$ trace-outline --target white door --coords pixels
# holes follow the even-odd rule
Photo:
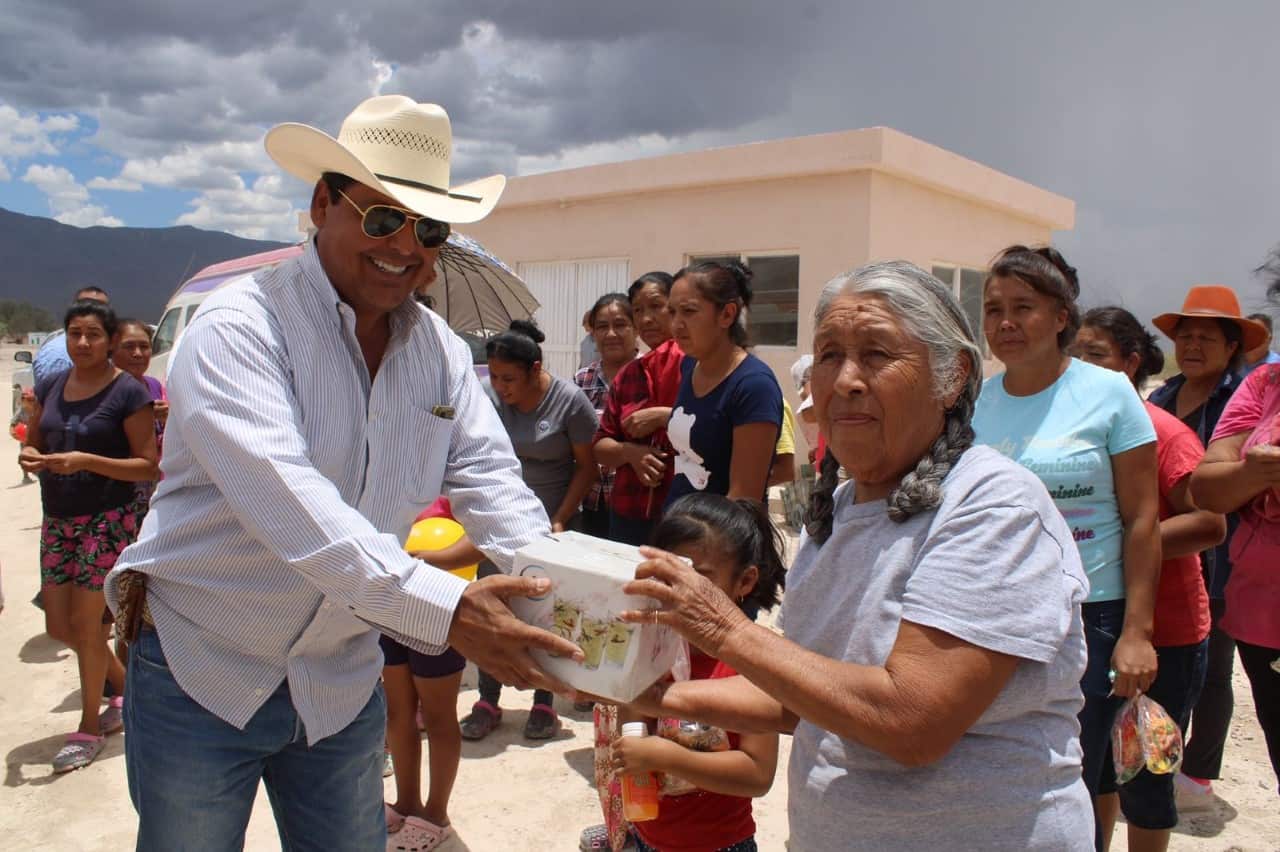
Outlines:
[[[517,272],[541,306],[533,317],[547,338],[542,345],[545,368],[555,375],[571,380],[578,367],[580,343],[585,333],[582,327],[582,316],[601,295],[612,292],[625,293],[630,283],[629,259],[596,259],[588,260],[518,263]]]

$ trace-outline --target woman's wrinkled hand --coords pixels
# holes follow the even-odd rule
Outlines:
[[[645,438],[666,425],[670,415],[667,408],[644,408],[631,413],[622,419],[622,428],[627,435],[632,438]]]
[[[1116,696],[1127,698],[1148,691],[1157,674],[1157,659],[1155,650],[1150,640],[1133,634],[1122,633],[1113,652],[1111,664],[1116,676],[1113,685],[1113,692]]]
[[[673,554],[650,547],[641,547],[641,552],[647,559],[636,568],[636,579],[624,587],[625,594],[650,597],[659,603],[660,609],[624,611],[621,616],[623,620],[635,623],[667,624],[705,653],[717,657],[727,637],[736,629],[750,623],[739,607],[719,588],[707,578],[698,573],[691,564]]]
[[[162,400],[156,400],[153,404],[153,411],[156,421],[163,427],[166,423],[169,411],[169,402]]]
[[[663,772],[670,764],[671,749],[681,749],[682,747],[666,739],[657,736],[637,737],[624,737],[616,738],[611,747],[611,764],[613,769],[620,774],[640,774],[648,772]]]

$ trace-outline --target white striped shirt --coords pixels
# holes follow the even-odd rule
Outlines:
[[[312,243],[299,258],[222,288],[203,303],[174,356],[168,386],[171,403],[160,484],[137,542],[124,552],[107,583],[108,602],[115,609],[117,573],[128,568],[148,574],[148,602],[168,663],[177,682],[194,701],[241,729],[285,678],[311,744],[346,727],[366,704],[381,673],[378,630],[424,653],[442,651],[464,581],[406,555],[401,545],[416,515],[443,492],[475,544],[505,570],[515,549],[550,530],[547,515],[522,478],[509,439],[471,367],[470,350],[438,316],[410,300],[391,315],[391,340],[372,384],[354,332],[355,317],[325,276]]]

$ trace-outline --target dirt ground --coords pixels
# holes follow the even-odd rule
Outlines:
[[[75,660],[67,649],[44,635],[42,613],[29,603],[38,587],[37,540],[40,518],[38,485],[22,485],[19,469],[0,465],[0,548],[5,606],[0,618],[0,747],[5,756],[5,777],[0,792],[0,850],[64,850],[116,852],[133,848],[136,822],[127,791],[122,735],[112,736],[100,758],[89,768],[62,776],[52,776],[48,763],[78,719],[78,690]],[[445,852],[576,849],[578,830],[600,818],[592,781],[591,714],[578,714],[558,700],[565,728],[557,738],[534,745],[520,736],[531,696],[509,690],[503,695],[504,719],[501,729],[481,743],[466,743],[450,812],[458,837],[444,847]],[[1214,785],[1219,798],[1213,811],[1186,817],[1173,834],[1172,850],[1280,850],[1280,817],[1271,772],[1245,681],[1237,675],[1236,706],[1223,780]],[[787,836],[785,765],[790,743],[784,737],[778,777],[770,794],[755,804],[761,850],[782,850]],[[279,846],[266,796],[260,791],[247,836],[247,850],[271,850]],[[10,376],[14,346],[0,348],[0,379]],[[460,716],[477,697],[474,689],[464,689],[457,701]],[[18,450],[6,434],[0,441],[0,457]],[[1113,849],[1127,848],[1122,827]],[[387,779],[387,799],[394,798],[393,785]]]

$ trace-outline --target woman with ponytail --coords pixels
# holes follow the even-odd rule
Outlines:
[[[541,502],[555,533],[579,525],[581,502],[600,475],[590,449],[597,424],[596,412],[588,398],[573,382],[552,375],[544,369],[541,342],[546,338],[532,321],[513,320],[508,330],[485,341],[490,380],[497,402],[498,413],[521,465],[522,478]],[[460,723],[463,738],[470,740],[483,739],[498,725],[503,715],[498,703],[502,684],[483,670],[479,675],[480,698]],[[533,704],[523,730],[527,739],[550,739],[560,730],[551,691],[535,690]],[[487,559],[480,566],[478,577],[500,573]]]
[[[1147,694],[1163,706],[1185,731],[1205,677],[1210,621],[1209,600],[1201,574],[1198,553],[1219,543],[1226,535],[1226,519],[1220,514],[1199,509],[1189,495],[1190,477],[1205,454],[1197,434],[1173,415],[1147,401],[1145,405],[1157,435],[1160,534],[1163,559],[1155,604],[1153,640],[1159,671]],[[1168,847],[1171,830],[1178,820],[1173,774],[1156,775],[1145,770],[1117,789],[1110,751],[1105,757],[1099,790],[1098,813],[1105,848],[1110,842],[1118,812],[1122,809],[1128,826],[1128,849],[1132,852],[1161,852]],[[1071,351],[1075,358],[1126,375],[1137,392],[1150,376],[1162,371],[1165,357],[1153,337],[1132,314],[1120,307],[1101,307],[1086,312]]]
[[[628,593],[653,597],[661,608],[624,615],[630,621],[669,624],[698,648],[738,672],[738,677],[655,685],[634,706],[640,713],[691,719],[737,731],[778,731],[794,734],[789,764],[789,848],[795,852],[861,849],[935,850],[960,843],[967,849],[1084,851],[1092,848],[1090,804],[1081,776],[1076,720],[1085,655],[1081,606],[1088,586],[1066,523],[1034,475],[987,447],[974,447],[970,422],[981,385],[981,357],[962,308],[947,286],[908,262],[866,266],[827,283],[816,308],[812,396],[828,450],[801,548],[789,573],[782,615],[786,637],[754,623],[697,568],[659,550],[649,550]],[[852,480],[835,488],[840,464]]]
[[[1066,352],[1080,326],[1077,273],[1055,249],[1013,246],[996,257],[984,288],[984,332],[992,353],[1005,363],[1006,371],[986,381],[973,423],[977,438],[1037,474],[1069,524],[1090,582],[1084,613],[1089,658],[1081,687],[1086,701],[1080,716],[1084,779],[1092,795],[1097,795],[1113,722],[1124,699],[1149,689],[1158,669],[1152,638],[1155,595],[1161,560],[1158,512],[1156,433],[1142,404],[1123,375],[1071,358]]]
[[[745,314],[751,302],[750,271],[737,263],[723,264],[708,261],[690,265],[677,272],[670,294],[673,336],[685,354],[679,392],[666,429],[674,451],[674,480],[667,495],[666,506],[683,496],[698,491],[763,501],[783,415],[781,390],[771,369],[747,350],[749,341]]]

